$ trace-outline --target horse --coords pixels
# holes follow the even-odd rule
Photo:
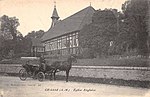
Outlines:
[[[69,73],[72,66],[72,62],[77,62],[76,56],[74,55],[70,55],[67,59],[66,61],[56,61],[51,64],[51,68],[55,68],[53,69],[54,73],[53,71],[54,81],[56,78],[55,79],[56,72],[57,72],[61,71],[65,71],[66,73],[66,82],[68,82]],[[59,70],[60,71],[58,71],[58,70]]]

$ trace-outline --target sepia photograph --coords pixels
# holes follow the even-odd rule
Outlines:
[[[0,97],[150,97],[150,0],[0,0]]]

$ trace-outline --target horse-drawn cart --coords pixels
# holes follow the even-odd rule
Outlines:
[[[43,63],[40,63],[40,58],[36,57],[21,57],[21,59],[23,63],[22,67],[23,67],[19,72],[19,78],[24,81],[25,79],[26,81],[27,77],[33,78],[34,79],[38,79],[39,81],[43,81],[45,78],[47,74],[50,78],[51,80],[53,70],[52,69],[46,70],[48,71],[44,70],[43,69],[43,68],[39,65]]]
[[[68,82],[69,73],[72,66],[72,62],[77,62],[76,57],[75,55],[70,55],[66,60],[62,61],[58,60],[59,61],[55,61],[51,63],[47,62],[49,61],[42,63],[44,62],[40,60],[43,58],[31,57],[24,57],[20,58],[26,63],[21,66],[24,68],[19,71],[19,76],[21,80],[25,80],[28,78],[26,77],[31,77],[35,79],[37,78],[39,81],[43,81],[45,78],[47,74],[51,80],[52,76],[53,73],[54,79],[55,81],[55,76],[56,72],[63,71],[67,72],[66,73],[66,82]],[[35,61],[36,61],[38,62],[34,65],[30,64],[33,63]]]

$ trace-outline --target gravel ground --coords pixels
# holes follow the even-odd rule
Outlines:
[[[67,84],[64,80],[64,78],[63,77],[61,81],[60,78],[61,80],[60,76],[59,79],[57,76],[57,81],[52,81],[46,80],[42,82],[37,81],[39,80],[34,80],[29,78],[25,81],[21,81],[18,77],[0,76],[0,97],[150,97],[150,89],[144,88],[133,87],[123,86],[113,85],[93,83],[86,83],[78,81],[79,82],[73,82],[71,79]]]
[[[116,79],[111,78],[113,79],[96,78],[82,77],[73,76],[69,76],[69,81],[74,82],[90,83],[94,83],[107,84],[111,85],[124,86],[136,87],[143,88],[149,88],[150,90],[150,81],[145,81],[131,80]],[[63,81],[65,81],[65,76],[57,75],[56,76],[56,80]],[[11,73],[7,74],[7,76],[19,76],[19,75],[14,73]],[[0,74],[3,75],[5,74]]]

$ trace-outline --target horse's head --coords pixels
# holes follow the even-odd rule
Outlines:
[[[77,60],[77,56],[73,54],[71,54],[68,59],[68,62],[70,59],[71,62],[75,62],[76,64]]]

